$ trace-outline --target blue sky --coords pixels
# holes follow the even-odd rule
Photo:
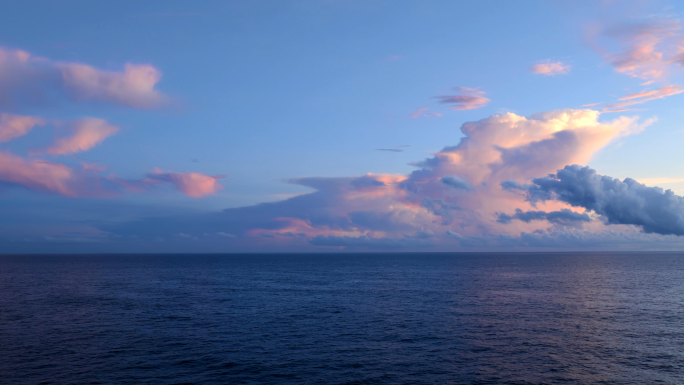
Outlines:
[[[565,191],[546,191],[553,196],[536,204],[534,190],[506,191],[498,186],[505,180],[515,180],[523,186],[567,166],[562,160],[580,161],[600,175],[635,180],[684,194],[681,148],[683,136],[680,87],[682,66],[677,60],[684,46],[679,20],[682,11],[676,2],[416,2],[388,1],[118,2],[16,2],[0,4],[0,44],[5,54],[0,76],[7,90],[0,114],[43,119],[44,124],[0,145],[6,170],[0,169],[1,247],[8,252],[295,251],[541,249],[680,248],[681,201],[668,197],[668,209],[648,203],[653,191],[625,186],[646,209],[629,220],[584,202],[563,199]],[[484,171],[467,164],[434,165],[466,149],[445,149],[460,143],[463,123],[478,122],[479,129],[508,113],[532,119],[547,130],[530,136],[529,143],[497,142],[498,128],[477,142],[500,159],[470,157],[469,162],[494,162]],[[591,133],[622,118],[600,140],[581,132],[569,139],[555,136],[554,117],[530,118],[536,114],[567,110],[586,111],[570,119],[599,125]],[[26,182],[7,154],[16,162],[33,162],[26,173],[47,162],[72,169],[67,191],[37,180]],[[516,210],[554,212],[569,210],[591,216],[591,222],[561,223],[545,220],[498,222],[499,214]],[[552,139],[577,142],[573,150],[549,160],[532,144]],[[629,64],[619,62],[637,46],[665,55],[658,60],[631,55]],[[472,189],[453,192],[440,181],[451,175],[468,182]],[[315,192],[326,202],[312,212],[312,202],[291,200],[294,195]],[[157,74],[156,80],[143,86],[128,78],[129,74]],[[441,103],[463,95],[488,100],[479,104]],[[621,108],[613,106],[632,93],[640,103]],[[334,188],[300,178],[336,178]],[[408,174],[421,169],[433,179],[414,181]],[[654,234],[644,221],[671,223]],[[446,211],[435,211],[425,199],[441,199]],[[558,241],[530,242],[521,234],[533,235]],[[89,118],[99,119],[115,132],[107,134]],[[650,210],[676,213],[676,218],[662,218]],[[665,95],[651,101],[644,93],[654,91]],[[533,65],[544,65],[548,73],[534,73]],[[587,128],[570,121],[566,130]],[[239,215],[263,218],[252,224]],[[526,172],[512,170],[507,159]],[[265,202],[280,202],[278,206],[257,206]],[[85,146],[89,134],[99,138]],[[30,54],[27,63],[17,51]],[[502,243],[500,236],[517,239]]]

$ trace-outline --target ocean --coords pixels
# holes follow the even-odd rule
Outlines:
[[[684,253],[387,253],[379,254],[159,255],[0,255],[0,384],[611,384],[684,383]]]

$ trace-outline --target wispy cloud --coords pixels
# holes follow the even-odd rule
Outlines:
[[[57,140],[54,145],[45,150],[46,153],[56,155],[67,155],[87,151],[94,147],[103,141],[108,137],[113,135],[119,131],[119,128],[106,122],[105,120],[96,118],[83,118],[70,124],[69,130],[71,131],[71,135]]]
[[[669,79],[674,68],[684,65],[680,58],[684,53],[684,38],[681,25],[678,20],[664,19],[656,19],[640,23],[620,23],[604,29],[601,33],[593,33],[590,38],[591,43],[596,49],[613,67],[616,72],[622,74],[642,80],[641,85],[646,86],[659,82],[665,85],[653,90],[646,90],[636,93],[632,93],[619,98],[619,102],[606,104],[602,110],[609,112],[627,111],[628,107],[649,101],[664,98],[684,92],[682,87],[670,83]],[[601,37],[607,37],[620,44],[620,48],[617,52],[608,50],[600,43]]]
[[[148,180],[155,182],[169,182],[185,194],[194,198],[199,198],[208,195],[214,194],[224,187],[217,181],[228,176],[222,175],[210,176],[202,173],[194,172],[164,172],[156,168],[155,171],[148,174]]]
[[[41,118],[32,116],[22,116],[3,113],[0,116],[0,143],[7,142],[19,137],[26,135],[30,130],[36,126],[43,125],[45,124],[45,120]]]
[[[661,80],[666,77],[672,63],[677,63],[678,44],[681,38],[680,32],[682,28],[677,20],[659,19],[646,22],[629,24],[625,23],[615,25],[603,31],[603,35],[614,39],[622,44],[622,52],[611,52],[595,45],[599,51],[613,66],[616,72],[649,81],[654,80]]]
[[[534,74],[539,74],[547,76],[553,76],[570,73],[571,66],[560,61],[554,62],[550,60],[546,60],[532,66],[530,70]]]
[[[645,91],[626,95],[618,99],[621,102],[606,104],[603,108],[605,111],[624,110],[625,108],[647,102],[652,100],[664,98],[670,96],[679,94],[684,92],[684,88],[677,85],[669,85],[655,90]]]
[[[477,89],[464,87],[456,87],[453,89],[460,92],[455,95],[444,95],[436,96],[440,104],[446,104],[450,105],[450,108],[456,110],[469,110],[481,108],[487,105],[491,100],[485,97],[484,98],[485,92]]]
[[[412,118],[427,117],[440,117],[443,115],[442,114],[435,112],[426,112],[430,109],[428,108],[419,108],[418,110],[410,115]]]

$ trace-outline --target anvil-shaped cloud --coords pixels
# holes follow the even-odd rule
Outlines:
[[[459,144],[446,147],[430,158],[416,164],[417,170],[408,175],[367,175],[359,177],[335,178],[299,178],[290,182],[312,188],[317,191],[278,202],[175,218],[151,219],[116,225],[107,225],[101,229],[124,235],[133,235],[150,238],[167,237],[173,234],[210,234],[229,233],[237,236],[230,241],[254,247],[265,243],[287,246],[308,244],[323,247],[402,248],[412,249],[458,242],[463,246],[480,246],[489,243],[501,244],[500,235],[515,240],[522,245],[521,234],[543,234],[547,238],[565,225],[571,226],[574,231],[583,231],[584,226],[605,228],[604,222],[593,220],[585,213],[572,211],[572,203],[560,200],[530,201],[525,194],[502,188],[501,183],[522,185],[536,177],[552,173],[568,164],[586,164],[596,152],[618,137],[638,132],[650,122],[638,123],[638,118],[623,117],[608,121],[599,121],[600,113],[593,110],[558,110],[525,117],[511,113],[496,115],[478,121],[465,123],[460,129],[464,135]],[[502,220],[501,213],[519,209],[518,221]],[[281,234],[303,234],[296,237],[286,237]]]

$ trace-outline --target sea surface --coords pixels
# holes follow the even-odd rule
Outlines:
[[[684,384],[684,254],[552,253],[395,254],[167,255],[116,255],[0,256],[0,384],[498,384]]]

